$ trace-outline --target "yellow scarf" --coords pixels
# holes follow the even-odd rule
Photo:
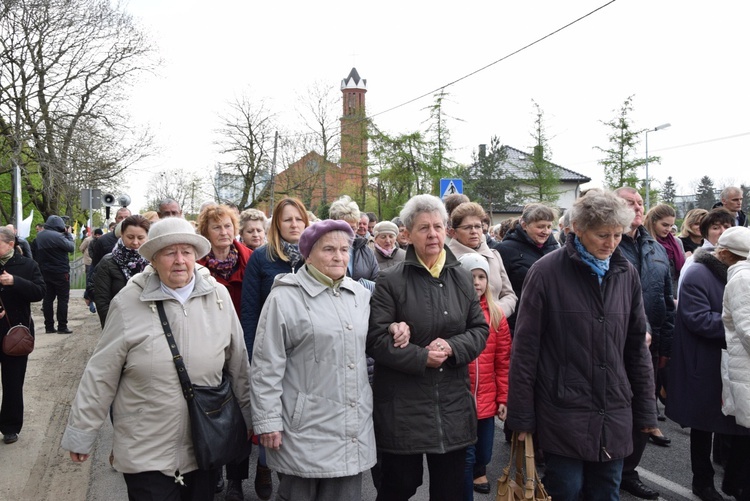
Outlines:
[[[445,264],[446,258],[446,253],[445,249],[443,249],[434,265],[430,269],[418,255],[417,256],[419,263],[428,270],[429,273],[435,278],[439,278],[441,272]]]

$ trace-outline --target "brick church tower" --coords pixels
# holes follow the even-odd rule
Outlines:
[[[365,95],[367,91],[367,83],[365,79],[360,78],[356,68],[352,68],[351,72],[341,83],[343,114],[340,120],[341,124],[341,173],[346,182],[357,190],[356,196],[353,192],[352,197],[360,204],[360,208],[364,210],[366,190],[368,184],[367,155],[368,150],[365,99]]]

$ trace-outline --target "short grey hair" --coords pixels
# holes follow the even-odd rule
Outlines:
[[[344,195],[333,202],[330,207],[329,212],[330,218],[336,220],[355,221],[359,221],[361,216],[360,210],[358,204],[347,195]]]
[[[417,216],[422,213],[438,213],[442,220],[444,225],[447,225],[448,215],[445,207],[442,201],[436,196],[425,194],[414,196],[407,201],[399,216],[407,230],[411,231]]]
[[[240,215],[239,225],[242,229],[248,221],[260,221],[263,225],[265,230],[267,223],[267,217],[261,210],[250,208],[243,211]]]
[[[731,197],[733,193],[738,193],[743,196],[743,193],[741,189],[737,187],[731,186],[730,186],[723,189],[720,194],[720,200],[723,202]]]
[[[532,203],[525,206],[521,215],[521,219],[524,223],[528,224],[539,221],[555,221],[557,218],[557,214],[555,210],[541,203]]]
[[[571,226],[575,225],[579,231],[583,231],[604,226],[609,227],[620,227],[624,230],[629,229],[632,222],[635,217],[635,212],[628,206],[626,201],[613,192],[601,190],[590,190],[587,194],[577,199],[569,211]]]
[[[560,219],[560,223],[561,223],[563,228],[570,228],[570,211],[566,211]]]
[[[6,226],[0,226],[0,240],[6,243],[15,243],[15,234],[14,230]]]

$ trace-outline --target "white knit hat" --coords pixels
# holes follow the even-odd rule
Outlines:
[[[148,239],[138,250],[141,255],[148,260],[152,261],[154,255],[159,251],[169,246],[177,244],[183,244],[192,245],[196,250],[196,261],[207,255],[211,248],[210,242],[204,237],[196,233],[191,223],[183,218],[173,217],[160,220],[151,225],[148,234]]]
[[[489,265],[487,259],[480,254],[471,252],[458,257],[462,267],[470,271],[477,269],[482,269],[489,279]]]

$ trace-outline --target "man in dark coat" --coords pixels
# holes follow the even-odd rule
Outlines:
[[[73,332],[68,327],[68,307],[70,288],[70,267],[68,254],[74,252],[74,238],[60,216],[52,215],[47,220],[44,226],[45,230],[37,235],[35,257],[43,274],[46,287],[46,293],[44,297],[43,306],[46,333],[68,334]],[[53,304],[57,298],[57,332],[55,328],[55,320]]]
[[[34,336],[34,331],[30,303],[41,300],[45,293],[45,283],[38,265],[31,259],[14,252],[14,232],[8,228],[0,228],[0,296],[4,308],[0,313],[0,341],[12,325],[22,324],[28,327]],[[4,443],[9,444],[16,442],[23,425],[23,386],[28,359],[28,356],[8,356],[0,348],[0,372],[2,380],[2,404],[0,408],[0,431],[4,436]]]
[[[711,208],[723,207],[730,211],[735,217],[734,226],[747,226],[747,215],[742,211],[743,195],[743,191],[739,188],[730,186],[723,190],[720,195],[720,202],[718,202]]]
[[[618,248],[639,273],[647,322],[647,331],[652,335],[650,348],[655,376],[659,369],[664,369],[671,354],[671,344],[674,326],[675,304],[673,296],[669,262],[665,249],[648,232],[642,224],[643,218],[643,199],[636,189],[628,187],[622,187],[615,192],[634,209],[635,216],[629,233],[624,234]],[[659,445],[667,446],[671,441],[665,437],[642,433],[640,429],[633,428],[633,453],[624,459],[621,488],[637,497],[645,499],[658,499],[659,493],[641,482],[636,468],[641,459],[650,436]]]

